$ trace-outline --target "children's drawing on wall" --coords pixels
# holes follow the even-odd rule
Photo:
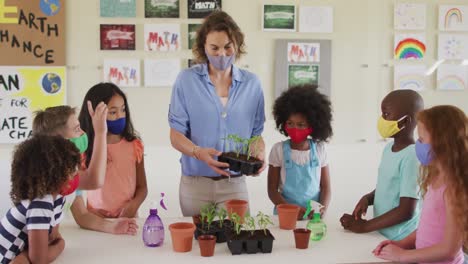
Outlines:
[[[135,25],[127,25],[105,24],[100,24],[100,50],[135,50]]]
[[[412,59],[422,59],[425,55],[426,50],[425,37],[426,36],[422,33],[418,34],[395,34],[394,49],[394,55],[395,59],[405,60]]]
[[[447,5],[439,5],[439,30],[444,31],[468,31],[468,6],[464,6],[460,5],[459,6]]]
[[[188,12],[188,18],[203,18],[207,16],[213,12],[214,11],[223,9],[222,8],[222,1],[220,0],[188,0],[187,4]]]
[[[302,32],[325,33],[333,33],[333,8],[328,6],[299,6],[299,31]]]
[[[425,73],[427,69],[426,65],[420,64],[422,65],[395,65],[394,72],[394,90],[405,89],[409,89],[417,91],[421,91],[425,89],[426,83],[426,77]]]
[[[288,57],[288,63],[306,62],[304,63],[320,62],[320,44],[318,43],[298,43],[290,42],[292,43],[288,43],[288,49],[287,53]]]
[[[136,17],[136,1],[134,0],[100,0],[100,16],[103,17]]]
[[[144,61],[145,81],[145,86],[150,87],[171,87],[174,83],[181,68],[179,59],[147,59]]]
[[[197,31],[201,25],[202,24],[188,24],[188,49],[192,49],[193,45],[194,41],[195,43],[196,33]]]
[[[292,31],[292,32],[296,31],[296,10],[294,5],[263,5],[263,30],[266,31]]]
[[[179,0],[145,0],[145,18],[179,18]]]
[[[437,90],[465,90],[467,83],[467,66],[458,64],[443,64],[438,67],[437,74]]]
[[[176,51],[180,50],[180,24],[145,24],[144,29],[144,35],[145,51],[157,51],[161,52]]]
[[[438,49],[438,59],[461,60],[468,59],[468,36],[463,35],[443,34],[439,34]]]
[[[426,27],[426,4],[404,3],[400,3],[395,5],[394,12],[394,28],[400,30],[424,30]]]
[[[106,59],[108,60],[104,60],[103,72],[103,76],[104,82],[111,82],[119,86],[126,87],[139,87],[141,78],[140,69],[140,60],[110,59]]]
[[[319,67],[320,66],[316,65],[293,64],[288,66],[288,87],[290,87],[298,85],[309,84],[313,84],[318,85],[319,79]]]
[[[28,138],[31,134],[33,113],[37,110],[52,106],[62,105],[66,103],[66,67],[37,67],[19,66],[15,67],[7,66],[0,66],[0,143],[18,143]]]

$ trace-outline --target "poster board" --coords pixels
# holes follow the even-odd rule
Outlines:
[[[66,71],[65,67],[36,67],[24,66],[12,67],[0,66],[0,143],[17,143],[22,141],[31,135],[34,112],[51,106],[64,105],[66,98]]]
[[[0,5],[0,65],[19,66],[27,65],[32,66],[62,66],[66,65],[65,28],[65,5],[66,1],[52,0],[31,0],[27,1],[13,0],[1,0]]]
[[[313,84],[318,82],[320,92],[330,97],[331,93],[331,40],[296,39],[278,39],[275,43],[275,97],[277,97],[289,87],[290,80],[294,80],[293,85],[298,83],[298,78],[303,77],[304,80],[308,80]],[[300,68],[306,69],[300,72]],[[289,78],[294,75],[297,78]]]

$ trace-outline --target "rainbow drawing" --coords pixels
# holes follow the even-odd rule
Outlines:
[[[463,16],[461,10],[457,8],[451,8],[446,12],[445,19],[445,28],[449,28],[452,26],[452,22],[454,19],[457,23],[458,24],[462,24],[463,20]]]
[[[442,79],[438,81],[438,86],[437,86],[439,90],[461,90],[465,89],[465,82],[463,79],[456,75],[447,75]]]
[[[426,48],[425,44],[418,40],[414,38],[406,38],[399,41],[399,42],[395,49],[395,58],[398,59],[422,59],[424,56],[426,49]]]
[[[407,74],[409,75],[404,75],[397,78],[395,85],[395,89],[409,89],[413,90],[418,91],[424,90],[425,84],[425,79],[423,75],[411,74]]]

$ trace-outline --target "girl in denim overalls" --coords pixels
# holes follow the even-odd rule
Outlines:
[[[268,190],[269,197],[275,206],[274,211],[276,215],[276,205],[283,204],[294,204],[301,207],[298,219],[305,213],[308,201],[313,200],[319,202],[324,206],[321,212],[323,214],[328,207],[331,197],[328,162],[324,144],[332,135],[331,121],[332,117],[330,100],[317,90],[317,86],[309,85],[291,87],[276,99],[273,109],[273,113],[278,131],[290,139],[277,143],[273,146],[269,157]]]

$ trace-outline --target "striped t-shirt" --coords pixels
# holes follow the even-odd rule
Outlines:
[[[49,230],[49,234],[53,227],[59,224],[63,218],[62,212],[65,202],[64,196],[58,195],[54,198],[51,194],[46,196],[32,200],[24,200],[9,210],[0,223],[0,264],[7,264],[17,256],[28,244],[28,230]]]

